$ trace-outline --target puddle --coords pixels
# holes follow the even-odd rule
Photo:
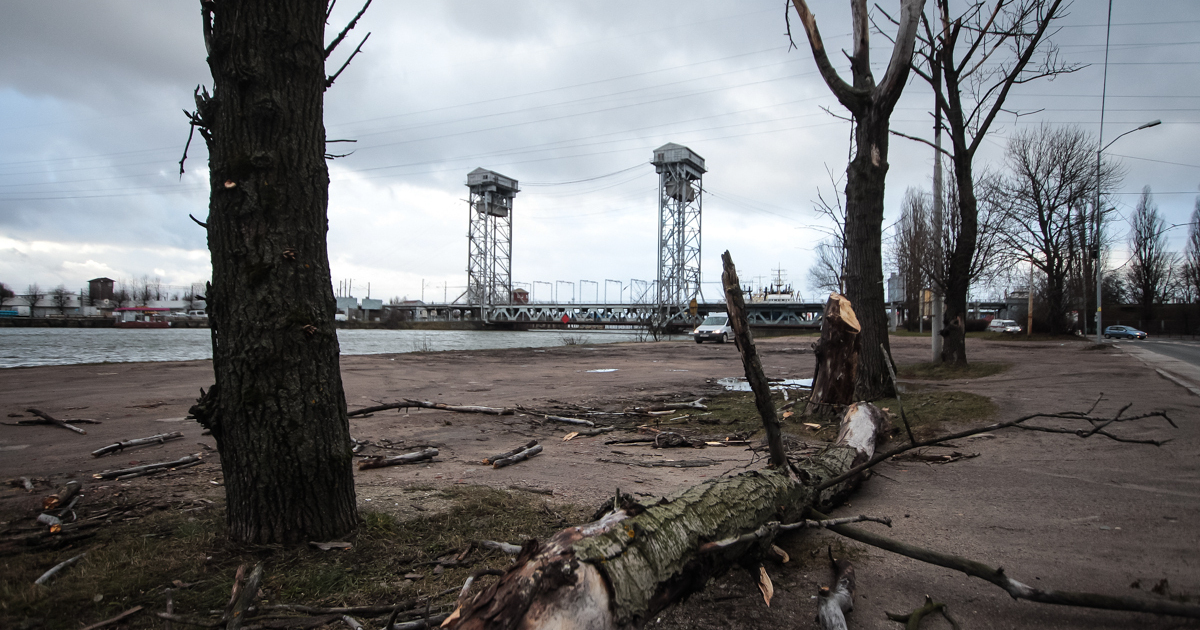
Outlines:
[[[587,372],[592,373],[605,373],[619,371],[615,368],[608,368],[606,369],[597,369],[587,370]]]
[[[780,381],[774,381],[770,383],[770,389],[775,390],[806,389],[811,389],[812,385],[812,379],[785,379]],[[717,381],[718,384],[722,386],[728,391],[751,391],[749,383],[743,378],[724,378]]]

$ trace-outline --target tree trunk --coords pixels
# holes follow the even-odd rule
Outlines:
[[[806,414],[852,404],[855,400],[854,395],[857,379],[858,360],[861,346],[860,326],[850,301],[841,295],[831,294],[824,310],[821,336],[816,346],[816,369],[811,396],[805,409]]]
[[[333,323],[335,308],[326,244],[328,176],[323,123],[325,0],[244,0],[237,3],[206,3],[204,30],[213,82],[213,98],[198,97],[198,114],[209,151],[211,195],[207,225],[214,277],[207,296],[216,383],[199,406],[218,444],[224,473],[230,534],[237,541],[259,544],[329,540],[355,528],[357,517],[346,406],[339,370],[339,347]]]
[[[877,420],[885,416],[870,405],[854,405],[846,412],[838,444],[796,465],[798,480],[786,468],[747,472],[736,476],[707,481],[650,506],[634,503],[625,495],[623,507],[590,524],[561,531],[545,543],[529,541],[504,577],[463,604],[452,616],[448,626],[457,630],[570,628],[594,630],[640,626],[665,607],[704,587],[710,577],[719,575],[756,548],[769,549],[772,537],[731,545],[704,554],[700,545],[752,532],[770,521],[796,521],[805,508],[835,504],[862,481],[860,475],[821,491],[814,490],[825,481],[872,457],[876,437],[884,432]]]
[[[965,334],[967,311],[967,296],[971,281],[971,268],[977,242],[978,228],[978,202],[974,190],[972,167],[973,154],[960,147],[965,144],[965,138],[954,137],[954,167],[958,197],[960,224],[953,251],[948,266],[945,287],[945,307],[942,332],[944,339],[941,357],[943,363],[960,366],[967,366]]]
[[[873,106],[866,115],[857,119],[856,129],[857,143],[856,155],[848,167],[846,188],[847,214],[845,230],[846,246],[846,296],[853,305],[861,327],[861,347],[854,400],[873,400],[894,394],[892,383],[887,375],[883,348],[890,352],[882,267],[882,231],[885,178],[887,171],[887,139],[890,109],[884,112]]]

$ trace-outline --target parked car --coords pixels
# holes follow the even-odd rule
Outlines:
[[[1115,325],[1107,327],[1104,331],[1104,338],[1146,339],[1148,335],[1143,331],[1127,326]]]
[[[701,343],[706,340],[713,341],[724,344],[733,333],[732,329],[729,325],[729,318],[727,313],[722,312],[720,313],[710,313],[706,318],[692,333],[696,343]]]
[[[997,319],[992,319],[986,329],[988,332],[1003,333],[1019,333],[1023,331],[1021,327],[1015,320]]]

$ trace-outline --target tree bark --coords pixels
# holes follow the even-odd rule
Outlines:
[[[816,346],[816,371],[811,395],[805,409],[805,415],[822,410],[834,409],[853,403],[857,379],[858,359],[862,343],[860,325],[850,301],[838,294],[831,294],[827,302],[823,316],[821,336]]]
[[[772,535],[701,552],[702,543],[740,536],[773,521],[797,521],[806,507],[836,504],[862,481],[860,475],[820,491],[814,489],[852,467],[854,462],[870,460],[879,426],[862,420],[863,413],[847,413],[842,440],[815,456],[795,465],[796,478],[787,467],[742,473],[736,476],[707,481],[647,507],[624,499],[623,506],[593,523],[563,530],[544,543],[528,542],[510,570],[497,583],[467,601],[451,617],[451,629],[531,629],[567,627],[592,630],[640,626],[668,605],[703,587],[709,578],[720,574],[749,553],[770,548]]]
[[[816,21],[805,0],[791,0],[805,29],[817,67],[830,90],[853,116],[855,125],[854,156],[847,169],[845,238],[846,242],[845,293],[857,310],[862,329],[863,350],[860,354],[855,399],[872,400],[892,394],[894,388],[886,372],[884,351],[890,350],[883,281],[882,256],[882,229],[890,115],[906,84],[924,0],[901,0],[901,9],[891,57],[882,80],[877,85],[870,67],[869,24],[866,0],[851,0],[853,23],[853,52],[850,56],[852,85],[841,79],[828,57]]]
[[[207,296],[216,383],[205,399],[202,419],[217,441],[224,473],[230,534],[237,541],[260,544],[329,540],[355,528],[357,518],[346,407],[339,369],[339,348],[333,323],[335,308],[326,244],[328,179],[323,122],[325,0],[246,0],[236,3],[204,3],[202,10],[208,62],[213,78],[213,96],[197,96],[197,117],[209,150],[211,197],[207,228],[214,277]]]

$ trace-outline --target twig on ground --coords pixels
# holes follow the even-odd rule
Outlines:
[[[143,610],[144,606],[138,605],[121,613],[114,617],[85,627],[79,630],[97,630],[117,623]]]
[[[43,586],[59,573],[63,570],[75,564],[81,560],[87,555],[85,551],[56,565],[37,578],[33,584]]]
[[[36,415],[43,419],[48,423],[64,428],[82,435],[87,435],[86,431],[61,420],[57,419],[38,409],[34,408],[28,408],[26,412]]]
[[[494,469],[498,469],[524,461],[542,452],[543,448],[539,443],[535,445],[511,456],[501,459],[493,461],[492,465]]]
[[[105,471],[93,474],[93,478],[98,479],[124,479],[160,471],[165,469],[182,467],[186,465],[194,465],[202,461],[201,453],[196,453],[174,461],[149,464],[125,469],[109,471]]]
[[[92,452],[92,457],[98,457],[128,448],[152,444],[161,444],[168,440],[181,439],[184,435],[180,432],[172,432],[152,436],[144,438],[133,439],[115,443],[111,445],[103,447]]]
[[[511,457],[538,444],[538,440],[530,440],[523,445],[509,450],[500,454],[488,457],[482,460],[482,463],[489,465],[499,460]]]
[[[402,402],[391,403],[349,411],[347,416],[354,416],[363,415],[380,411],[395,409],[422,408],[451,411],[463,413],[480,413],[494,415],[512,415],[515,410],[508,408],[496,408],[480,406],[454,405],[406,399]]]

